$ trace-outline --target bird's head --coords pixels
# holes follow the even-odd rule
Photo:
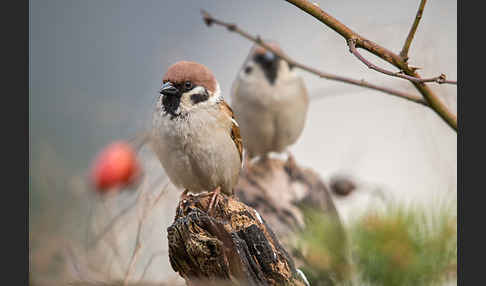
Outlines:
[[[196,62],[184,61],[180,61],[170,66],[163,77],[158,104],[163,114],[169,115],[172,119],[188,113],[197,108],[217,103],[221,98],[220,87],[213,73],[205,66]]]
[[[239,77],[248,82],[256,82],[264,79],[269,85],[275,85],[279,78],[282,78],[288,75],[292,68],[286,61],[282,60],[279,56],[259,45],[255,45],[252,49],[240,72]],[[283,53],[279,45],[274,42],[266,43],[275,50],[282,54]]]

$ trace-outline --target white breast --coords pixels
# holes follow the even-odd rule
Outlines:
[[[273,87],[264,81],[254,82],[250,84],[242,82],[235,87],[233,99],[233,107],[236,117],[240,125],[243,142],[251,157],[265,154],[269,152],[283,152],[287,146],[295,143],[301,134],[304,127],[309,102],[307,93],[303,81],[300,77],[295,76],[280,80]]]
[[[211,191],[220,185],[224,193],[231,194],[233,188],[237,181],[241,165],[238,151],[230,135],[229,125],[217,119],[217,109],[208,107],[209,108],[194,110],[182,119],[170,119],[170,116],[164,116],[158,110],[153,115],[153,129],[151,143],[152,147],[173,184],[193,192]]]

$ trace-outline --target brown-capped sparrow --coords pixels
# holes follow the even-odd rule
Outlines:
[[[228,195],[233,195],[233,188],[237,183],[242,163],[242,154],[243,148],[238,125],[234,118],[232,110],[222,97],[219,84],[211,71],[205,66],[195,62],[181,61],[170,66],[163,78],[163,83],[153,114],[150,144],[160,161],[170,180],[175,186],[185,188],[184,195],[189,191],[193,193],[209,192],[215,190],[209,206],[209,211],[213,204],[216,193],[220,191]]]
[[[303,80],[288,63],[273,53],[260,46],[254,46],[238,74],[232,86],[232,92],[231,103],[240,126],[245,148],[250,158],[257,156],[265,156],[270,152],[283,152],[290,145],[296,142],[303,130],[305,123],[308,108],[309,98]],[[273,48],[281,52],[280,47],[275,43],[269,43]]]

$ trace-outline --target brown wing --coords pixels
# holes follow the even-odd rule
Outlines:
[[[225,101],[221,101],[220,104],[221,109],[223,112],[225,114],[230,118],[232,123],[231,128],[231,137],[236,146],[237,149],[239,153],[240,159],[241,162],[243,158],[243,145],[239,127],[234,117],[234,114],[231,108]]]

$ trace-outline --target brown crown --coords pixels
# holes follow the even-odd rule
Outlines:
[[[263,54],[268,50],[259,45],[256,45],[253,52],[254,55]],[[274,49],[279,52],[283,54],[283,52],[278,44],[274,42],[267,42],[266,44]]]
[[[170,66],[163,78],[163,82],[169,81],[175,84],[181,84],[187,81],[191,81],[193,85],[202,86],[208,90],[214,93],[216,89],[217,82],[212,72],[205,66],[201,64],[195,62],[185,61],[180,61]]]

